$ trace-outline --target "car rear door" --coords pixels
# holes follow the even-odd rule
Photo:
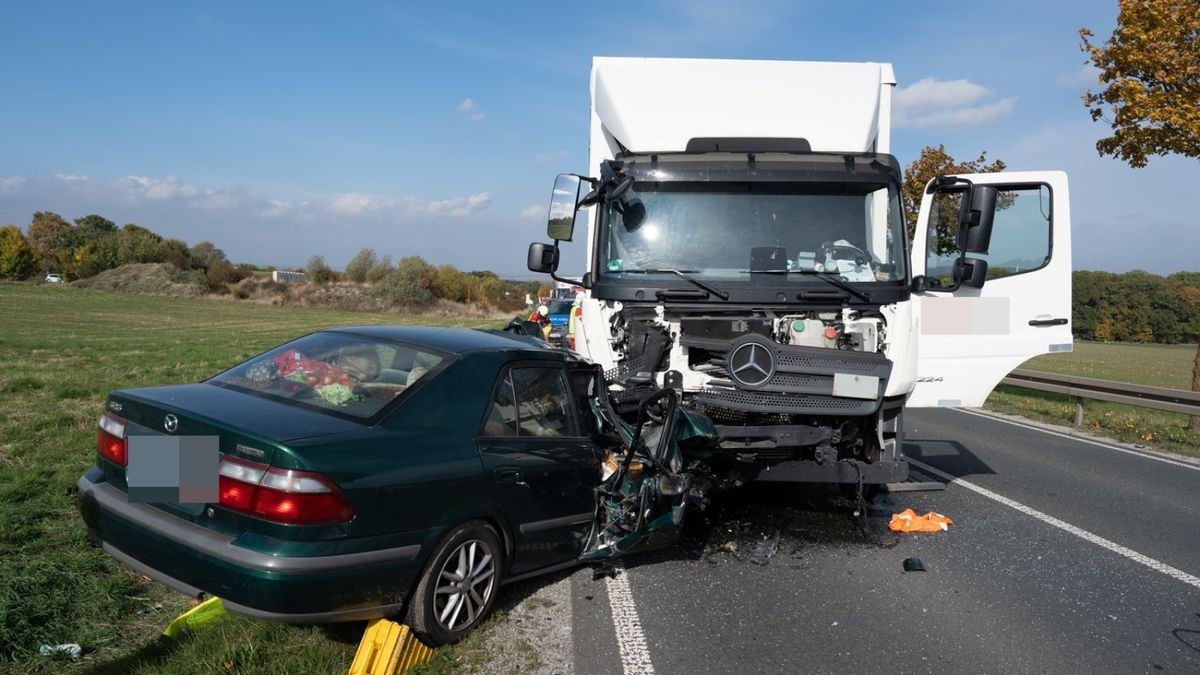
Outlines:
[[[575,559],[591,526],[595,508],[594,488],[599,479],[599,459],[594,441],[582,433],[562,364],[519,363],[505,369],[497,384],[477,441],[492,499],[509,520],[513,532],[515,552],[511,575]]]
[[[913,275],[924,275],[926,290],[914,293],[919,327],[917,384],[907,403],[911,407],[980,406],[999,381],[1024,361],[1039,354],[1071,351],[1071,246],[1068,183],[1066,174],[1059,171],[957,175],[976,186],[996,186],[998,193],[992,210],[995,219],[987,251],[966,254],[968,258],[986,261],[988,272],[981,288],[955,284],[952,269],[960,254],[958,207],[964,194],[964,183],[931,182],[923,198],[912,246]]]

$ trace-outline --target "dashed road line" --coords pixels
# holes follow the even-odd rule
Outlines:
[[[942,478],[954,485],[958,485],[1072,534],[1168,576],[1200,589],[1200,578],[1190,574],[1063,521],[975,484],[952,475],[915,459],[908,458],[909,462],[926,472]]]
[[[1200,471],[1200,465],[1177,460],[1150,453],[1136,450],[1102,442],[1081,436],[1068,434],[1015,421],[989,414],[961,408],[950,408],[954,411],[1016,426],[1030,430],[1081,442],[1173,465],[1193,470]]]
[[[651,675],[655,672],[650,657],[645,637],[637,611],[625,569],[619,559],[614,566],[614,574],[606,579],[606,588],[620,657],[625,675]]]

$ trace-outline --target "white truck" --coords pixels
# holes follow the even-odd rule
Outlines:
[[[891,64],[626,58],[595,58],[591,72],[590,167],[596,177],[562,174],[555,181],[547,231],[554,244],[530,244],[528,268],[584,287],[575,329],[575,350],[605,369],[613,399],[630,405],[658,388],[676,389],[684,406],[709,416],[717,433],[713,459],[737,468],[747,479],[859,484],[902,482],[909,471],[901,448],[904,407],[979,406],[1007,373],[1033,355],[1072,349],[1070,220],[1067,176],[1057,171],[941,176],[928,183],[911,240],[900,198],[901,164],[890,154],[892,93],[896,83]],[[559,277],[560,246],[586,232],[587,271],[579,281]]]

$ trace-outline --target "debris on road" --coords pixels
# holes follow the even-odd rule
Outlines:
[[[919,516],[910,507],[901,512],[893,515],[888,527],[891,531],[902,532],[938,532],[948,530],[949,525],[953,524],[952,520],[946,516],[932,511]]]
[[[66,643],[57,645],[41,645],[38,652],[43,656],[48,656],[59,653],[66,654],[72,661],[80,658],[82,651],[82,647],[76,643]]]
[[[178,639],[181,635],[198,630],[226,616],[227,613],[219,597],[211,597],[196,605],[173,620],[163,631],[163,636],[172,639]]]
[[[922,561],[918,558],[912,557],[914,558],[908,558],[903,561],[903,568],[905,572],[922,572],[926,571]]]

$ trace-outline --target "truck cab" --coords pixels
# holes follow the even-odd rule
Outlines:
[[[979,406],[1002,377],[1028,357],[1071,348],[1069,211],[1066,176],[1058,171],[937,177],[928,186],[911,241],[900,196],[902,166],[890,153],[890,97],[896,81],[889,64],[597,58],[592,69],[591,176],[563,174],[555,182],[547,229],[554,244],[531,244],[528,267],[558,277],[559,248],[585,232],[588,261],[575,329],[574,350],[602,366],[616,407],[633,410],[644,397],[664,387],[679,392],[681,406],[709,417],[716,432],[714,458],[757,480],[875,484],[901,481],[908,475],[902,449],[902,411],[907,406]]]

